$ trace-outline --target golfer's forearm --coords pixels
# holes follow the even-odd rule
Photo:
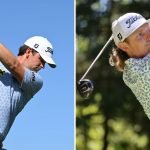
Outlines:
[[[17,59],[4,45],[0,43],[0,60],[9,71],[21,82],[23,78],[24,73],[24,69],[23,67]]]

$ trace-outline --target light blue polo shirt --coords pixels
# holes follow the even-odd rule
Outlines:
[[[42,88],[43,82],[40,76],[36,73],[28,69],[25,69],[25,72],[23,80],[21,86],[20,84],[12,74],[4,67],[2,63],[0,63],[0,140],[1,142],[4,140],[8,133],[17,115],[24,107],[29,100]]]

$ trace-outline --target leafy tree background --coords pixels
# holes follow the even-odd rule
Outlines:
[[[87,76],[87,78],[91,79],[94,84],[94,91],[90,98],[84,101],[80,96],[76,90],[76,149],[79,150],[150,150],[150,121],[145,114],[141,106],[129,88],[124,85],[122,78],[122,73],[118,72],[113,68],[109,66],[108,60],[113,44],[112,42],[107,48],[100,59],[96,63]],[[107,41],[111,35],[111,24],[113,20],[119,17],[119,16],[128,12],[136,12],[142,14],[147,20],[150,16],[149,9],[150,11],[150,4],[149,0],[81,0],[76,0],[76,81],[78,81],[85,72],[97,55],[99,51],[104,45]]]

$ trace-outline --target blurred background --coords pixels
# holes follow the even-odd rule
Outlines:
[[[122,79],[122,73],[116,71],[115,68],[110,67],[108,60],[113,44],[112,42],[107,48],[100,58],[95,64],[86,77],[87,78],[92,80],[94,84],[94,91],[92,95],[88,100],[84,100],[80,96],[76,90],[76,150],[150,150],[150,121],[145,114],[141,106],[132,93],[128,87],[126,87]],[[149,20],[150,16],[150,4],[149,0],[76,0],[76,80],[78,81],[82,76],[95,58],[101,49],[105,44],[111,35],[111,24],[113,20],[124,14],[128,12],[135,12],[139,13]]]

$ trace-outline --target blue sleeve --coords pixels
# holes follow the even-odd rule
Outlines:
[[[23,80],[21,85],[21,89],[27,94],[28,98],[32,98],[33,96],[34,95],[42,88],[43,84],[42,78],[35,72],[28,69],[26,69],[25,72]]]

